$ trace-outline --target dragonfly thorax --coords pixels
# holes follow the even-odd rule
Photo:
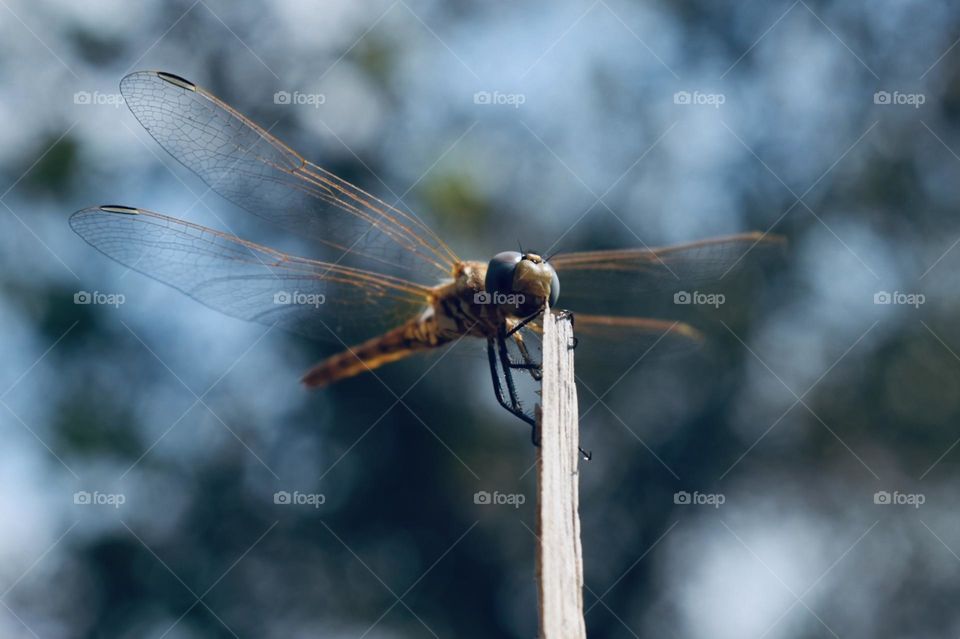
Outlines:
[[[551,306],[555,305],[559,296],[559,280],[554,268],[539,255],[532,253],[522,253],[515,251],[507,251],[496,254],[488,263],[485,281],[485,291],[492,297],[492,301],[514,315],[522,316],[537,311],[547,300]]]

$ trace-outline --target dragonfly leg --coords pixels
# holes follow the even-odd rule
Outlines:
[[[542,380],[542,369],[541,364],[535,362],[527,349],[522,335],[516,332],[525,324],[532,320],[536,314],[525,319],[524,322],[510,330],[505,332],[505,328],[500,330],[498,340],[503,340],[505,349],[505,342],[507,337],[512,337],[521,355],[523,362],[519,363],[514,362],[508,358],[503,365],[512,369],[527,370],[536,381]]]
[[[507,334],[508,337],[513,335],[529,323],[541,315],[544,311],[546,307],[541,307],[538,311],[525,318],[510,330]],[[571,323],[571,327],[573,327],[575,322],[575,317],[573,312],[568,310],[561,310],[558,314],[561,319],[569,319]],[[572,350],[576,348],[579,342],[578,338],[574,336],[569,347]]]
[[[506,403],[503,394],[503,390],[499,379],[498,362],[494,349],[494,339],[488,339],[487,344],[487,351],[494,390],[498,403],[510,412],[514,412],[512,407]]]
[[[512,368],[527,370],[535,381],[542,381],[542,364],[534,361],[527,348],[526,344],[521,335],[516,334],[513,336],[524,362],[521,364],[511,364]]]
[[[505,409],[531,426],[531,440],[534,446],[539,447],[540,443],[537,436],[536,423],[534,419],[524,413],[517,397],[510,369],[512,365],[509,359],[504,336],[505,331],[503,329],[497,339],[500,355],[500,366],[502,366],[510,395],[510,403],[506,401],[500,381],[498,370],[498,359],[495,350],[493,337],[487,340],[487,350],[492,380],[497,401]],[[592,453],[578,446],[578,450],[585,461],[592,460]]]
[[[540,446],[536,436],[536,424],[534,419],[524,413],[519,401],[516,397],[515,392],[511,393],[511,401],[508,403],[504,397],[498,371],[498,360],[494,348],[494,343],[493,339],[488,339],[488,356],[493,384],[496,397],[501,406],[509,412],[531,426],[531,435],[532,441],[535,446]],[[512,378],[509,372],[509,369],[505,369],[504,377],[508,384],[508,388],[512,386]]]
[[[497,344],[499,352],[501,367],[502,367],[511,403],[514,407],[519,407],[520,403],[516,391],[516,389],[511,370],[514,365],[509,358],[504,331],[502,325],[498,333]]]
[[[506,337],[510,337],[521,329],[529,323],[538,317],[544,312],[545,308],[546,307],[542,306],[537,311],[528,316],[522,320],[515,326],[506,333]]]
[[[535,446],[539,446],[539,438],[537,437],[536,424],[535,420],[524,412],[516,391],[516,388],[511,369],[513,365],[509,358],[506,342],[506,334],[505,327],[502,325],[498,332],[497,341],[497,347],[499,352],[500,366],[503,371],[504,379],[506,384],[510,402],[509,411],[531,426],[531,441]]]

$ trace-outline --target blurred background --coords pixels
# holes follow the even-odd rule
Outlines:
[[[586,622],[590,637],[939,637],[960,635],[960,522],[956,506],[960,449],[960,327],[956,322],[960,231],[960,7],[945,0],[818,1],[374,2],[30,2],[0,1],[0,350],[0,637],[528,637],[536,635],[534,459],[526,427],[496,406],[485,361],[468,348],[393,365],[318,392],[305,391],[297,380],[323,351],[306,340],[228,318],[98,254],[69,229],[69,213],[97,203],[146,207],[274,246],[309,253],[306,243],[265,225],[212,193],[149,137],[122,103],[117,83],[133,69],[166,69],[206,87],[320,165],[422,217],[460,256],[481,259],[516,246],[573,250],[662,245],[754,229],[787,236],[788,252],[731,278],[722,314],[700,313],[708,344],[694,355],[591,364],[578,354],[582,445],[595,455],[581,470]],[[613,388],[590,381],[627,372]],[[482,490],[509,504],[475,503]]]

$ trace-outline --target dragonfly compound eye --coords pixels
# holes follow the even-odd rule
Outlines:
[[[506,251],[498,254],[489,262],[485,280],[485,290],[491,294],[522,294],[536,298],[547,298],[552,307],[558,302],[560,288],[559,279],[553,267],[535,254],[524,254],[514,251]]]
[[[489,261],[485,279],[485,290],[492,295],[497,293],[504,294],[513,293],[513,283],[517,265],[522,259],[521,253],[514,251],[505,251],[497,254]]]

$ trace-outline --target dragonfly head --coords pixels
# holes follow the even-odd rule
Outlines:
[[[553,267],[538,254],[527,252],[507,251],[495,255],[488,264],[485,281],[486,292],[495,296],[512,295],[511,304],[521,309],[517,314],[533,312],[542,305],[544,301],[549,301],[550,306],[554,306],[558,300],[560,288],[559,279]]]

